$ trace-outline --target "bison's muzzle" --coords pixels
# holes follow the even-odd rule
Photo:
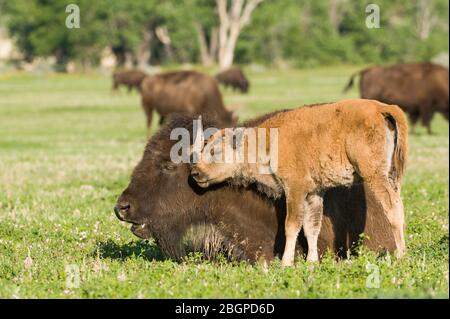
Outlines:
[[[122,199],[119,199],[117,203],[114,207],[114,211],[116,216],[119,220],[132,224],[130,230],[138,237],[142,239],[147,239],[151,237],[150,229],[147,227],[147,223],[142,221],[134,220],[132,206],[130,202]]]
[[[114,208],[114,211],[118,219],[122,221],[127,221],[126,219],[127,215],[131,208],[131,206],[129,202],[118,202]]]

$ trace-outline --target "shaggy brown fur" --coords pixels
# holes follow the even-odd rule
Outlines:
[[[215,78],[226,87],[230,86],[231,88],[240,90],[243,93],[247,93],[249,88],[249,82],[240,68],[236,67],[232,67],[215,75]]]
[[[184,163],[174,164],[169,157],[170,149],[178,141],[170,140],[170,132],[175,128],[184,127],[192,134],[194,117],[186,116],[176,116],[165,125],[149,140],[142,159],[133,172],[130,183],[118,200],[115,209],[117,217],[133,224],[131,229],[136,236],[143,238],[154,238],[164,254],[170,258],[178,259],[184,257],[187,249],[201,250],[207,258],[214,258],[221,251],[227,254],[230,259],[268,262],[276,256],[281,257],[285,243],[284,229],[285,211],[285,202],[283,198],[279,200],[268,200],[252,188],[244,189],[226,184],[217,185],[207,190],[201,188],[189,178],[190,164]],[[328,249],[340,256],[345,257],[347,252],[359,239],[360,234],[364,232],[367,236],[363,242],[368,248],[377,251],[395,249],[395,242],[389,231],[389,224],[382,211],[366,204],[363,187],[359,185],[352,188],[337,188],[324,192],[324,219],[319,237],[318,249],[321,254]],[[308,247],[302,232],[297,245],[297,253],[302,254]],[[280,112],[275,112],[246,123],[247,126],[253,126]],[[204,128],[218,126],[217,121],[209,121],[204,116],[203,121]]]
[[[164,73],[145,78],[141,85],[142,103],[147,119],[147,128],[151,126],[153,110],[159,113],[160,117],[160,124],[162,124],[166,116],[172,113],[181,113],[193,115],[208,115],[216,118],[218,122],[224,125],[232,125],[236,123],[237,119],[232,112],[227,111],[223,102],[222,96],[214,79],[208,75],[193,71],[181,71]]]
[[[114,91],[118,89],[120,85],[126,86],[128,88],[128,92],[130,92],[134,88],[139,91],[140,91],[140,87],[141,83],[145,77],[146,75],[145,73],[140,71],[134,70],[129,70],[127,71],[118,71],[113,74],[113,91]]]
[[[415,63],[413,64],[403,64],[381,67],[373,67],[365,69],[353,75],[344,91],[345,92],[352,87],[355,77],[360,74],[360,93],[362,98],[378,100],[385,103],[399,105],[409,116],[412,126],[413,133],[415,126],[419,119],[427,129],[429,134],[431,134],[431,121],[435,113],[439,111],[448,121],[449,115],[449,73],[448,69],[442,66],[430,63]]]
[[[215,163],[207,160],[211,147],[218,142],[221,147],[216,154],[220,156],[233,150],[234,146],[228,135],[221,130],[212,136],[203,149],[201,159],[190,172],[200,186],[205,187],[231,178],[239,183],[248,182],[262,184],[277,196],[286,195],[287,211],[285,226],[286,242],[282,263],[285,267],[293,264],[297,236],[302,226],[308,242],[308,261],[318,261],[317,241],[322,221],[324,191],[330,188],[342,186],[349,187],[362,180],[366,192],[385,213],[392,227],[398,255],[401,256],[405,251],[403,206],[400,196],[400,184],[404,169],[407,145],[407,123],[403,112],[396,106],[387,105],[374,100],[346,100],[340,102],[308,108],[301,108],[286,112],[279,113],[259,124],[257,128],[278,128],[278,142],[274,151],[279,153],[277,169],[270,174],[259,174],[261,165],[269,163],[249,163],[246,156],[244,163]],[[247,154],[257,151],[247,148]]]

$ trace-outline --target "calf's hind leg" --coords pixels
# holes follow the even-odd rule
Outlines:
[[[372,202],[383,209],[390,223],[393,233],[396,245],[396,253],[397,257],[402,257],[406,249],[404,233],[404,215],[403,204],[400,195],[400,191],[393,189],[386,176],[376,176],[372,178],[364,181],[364,187],[366,194],[367,202]]]
[[[380,152],[377,153],[373,152],[363,151],[357,162],[358,172],[362,179],[365,192],[366,202],[371,203],[380,209],[384,212],[391,226],[396,245],[396,255],[400,257],[405,253],[404,225],[404,217],[403,204],[400,195],[400,185],[396,185],[396,182],[389,179],[389,172],[391,168],[390,160],[392,156],[389,145],[394,142],[388,141],[388,145],[386,153]],[[370,154],[370,156],[365,155]]]
[[[379,127],[378,130],[367,129],[369,133],[367,139],[357,139],[353,143],[349,143],[348,151],[349,157],[356,171],[362,179],[367,203],[383,211],[389,221],[396,244],[396,256],[401,257],[406,250],[404,234],[404,214],[402,201],[400,195],[400,188],[399,181],[393,180],[389,177],[391,170],[395,168],[393,162],[395,147],[395,138],[394,131],[387,121],[385,128]]]
[[[308,247],[307,261],[311,262],[315,262],[319,259],[317,246],[319,233],[321,228],[323,213],[323,197],[319,195],[315,194],[310,194],[306,197],[305,206],[305,214],[303,227],[306,239],[307,239]]]

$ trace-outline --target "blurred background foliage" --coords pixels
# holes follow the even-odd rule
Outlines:
[[[20,54],[20,59],[31,61],[37,57],[53,57],[63,71],[70,60],[84,67],[98,66],[105,48],[109,48],[118,65],[128,67],[134,66],[187,63],[217,64],[217,30],[221,24],[215,0],[135,0],[131,1],[109,0],[18,0],[12,1],[0,0],[0,24],[13,40]],[[260,3],[252,13],[250,23],[242,29],[234,50],[234,64],[256,63],[274,66],[310,67],[320,65],[342,64],[385,63],[428,60],[442,52],[448,52],[448,0],[379,0],[373,1],[351,0],[265,0]],[[70,2],[80,6],[81,29],[69,29],[65,27],[66,12],[65,8]],[[380,8],[381,18],[379,30],[366,28],[366,6],[370,3],[376,3]]]

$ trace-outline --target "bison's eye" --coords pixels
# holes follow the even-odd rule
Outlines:
[[[162,169],[165,171],[172,171],[176,168],[176,164],[171,162],[165,162],[161,164]]]

